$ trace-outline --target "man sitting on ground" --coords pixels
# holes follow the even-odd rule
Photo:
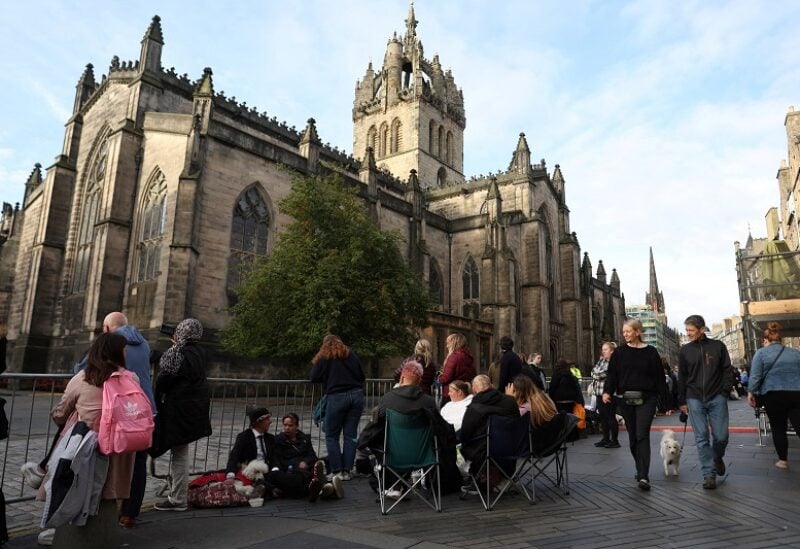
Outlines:
[[[259,407],[249,411],[250,427],[239,434],[230,453],[226,469],[226,482],[233,483],[236,472],[246,467],[249,462],[256,459],[263,461],[271,470],[265,477],[266,497],[309,497],[309,501],[316,501],[323,490],[324,462],[317,460],[315,453],[310,460],[308,453],[308,448],[313,454],[313,447],[309,446],[300,452],[296,452],[298,459],[297,463],[304,461],[305,469],[298,468],[296,474],[291,459],[282,461],[275,437],[267,432],[271,424],[271,414],[265,407]],[[334,493],[336,489],[332,486],[324,490],[329,493]],[[287,443],[291,446],[291,440],[286,436]],[[314,466],[309,466],[309,461]]]

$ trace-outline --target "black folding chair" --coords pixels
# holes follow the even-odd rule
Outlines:
[[[530,413],[518,417],[489,416],[485,433],[486,445],[486,457],[475,474],[469,475],[485,509],[490,512],[502,496],[515,486],[519,488],[532,505],[534,501],[533,476],[529,475],[530,489],[525,486],[524,477],[532,470],[533,462]],[[504,477],[495,495],[492,492],[490,472],[493,466]],[[510,475],[507,470],[513,462],[515,470]],[[479,480],[481,475],[485,475],[485,487]]]
[[[386,515],[409,494],[413,493],[434,510],[441,512],[441,493],[438,444],[429,417],[423,414],[404,414],[387,408],[383,449],[373,449],[380,457],[381,465],[376,469],[379,499],[382,514]],[[387,507],[387,490],[395,490],[400,488],[404,490],[394,503]],[[425,494],[422,487],[426,483],[430,487],[430,498]],[[420,475],[413,475],[410,481],[404,477],[419,469]]]
[[[547,423],[537,428],[533,429],[532,444],[534,479],[541,477],[549,482],[555,487],[562,488],[564,495],[569,495],[569,482],[567,452],[567,443],[578,422],[578,418],[572,414],[560,412]],[[548,468],[554,464],[554,471],[548,473]],[[535,487],[532,482],[532,489],[535,498]]]

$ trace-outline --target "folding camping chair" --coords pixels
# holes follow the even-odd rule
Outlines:
[[[381,462],[376,468],[375,473],[377,477],[379,500],[382,514],[386,515],[409,494],[413,493],[434,510],[441,513],[441,488],[439,470],[439,456],[438,445],[429,416],[422,414],[404,414],[387,408],[386,413],[386,423],[383,449],[372,449],[378,454]],[[394,503],[387,507],[386,491],[402,488],[403,492]],[[429,487],[430,497],[425,495],[423,485],[426,481]],[[411,481],[404,477],[415,471],[420,471],[419,475],[411,475]]]
[[[576,427],[578,418],[572,414],[566,413],[558,413],[547,423],[533,430],[532,441],[533,465],[534,473],[533,480],[540,477],[547,480],[555,487],[562,487],[564,495],[569,495],[569,483],[567,453],[567,442],[571,434]],[[551,464],[555,464],[554,479],[548,471]],[[535,486],[532,480],[532,492],[535,501]]]
[[[532,471],[533,464],[530,413],[518,417],[489,416],[485,433],[486,445],[486,457],[475,475],[469,474],[485,509],[490,512],[502,496],[515,486],[519,488],[532,505],[533,502],[533,488],[534,476],[530,476],[530,491],[525,485],[522,478]],[[490,471],[493,465],[505,478],[493,498]],[[508,474],[504,465],[509,466],[513,460],[515,472]],[[485,488],[479,480],[482,473],[486,478]]]

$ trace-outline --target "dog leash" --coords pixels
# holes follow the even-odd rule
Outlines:
[[[683,439],[681,445],[682,450],[685,446],[685,440],[687,431],[688,423],[688,419],[687,417],[687,421],[684,422]]]

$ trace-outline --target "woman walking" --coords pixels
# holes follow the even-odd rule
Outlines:
[[[655,412],[658,396],[662,391],[665,381],[660,357],[656,349],[641,340],[642,324],[638,319],[628,319],[623,326],[623,336],[625,344],[616,349],[610,357],[608,372],[603,389],[602,402],[610,406],[616,396],[628,432],[630,449],[636,465],[636,478],[639,488],[646,491],[650,489],[649,477],[650,455],[650,429]]]
[[[602,398],[597,398],[597,411],[600,417],[601,428],[602,432],[602,438],[599,442],[595,443],[595,447],[616,448],[620,447],[618,440],[619,427],[616,417],[615,411],[616,407],[614,403],[606,404]],[[601,356],[591,372],[594,394],[602,396],[604,390],[604,386],[608,373],[609,362],[613,353],[616,348],[616,343],[612,342],[605,342],[601,348]]]
[[[323,384],[323,393],[327,399],[324,422],[324,428],[330,471],[344,481],[350,480],[355,458],[358,427],[364,406],[364,386],[365,378],[362,365],[357,355],[343,343],[339,336],[327,335],[312,362],[310,381]],[[340,446],[340,437],[344,434],[344,443]]]
[[[775,465],[780,469],[788,469],[788,439],[787,435],[788,419],[790,419],[795,430],[800,437],[800,372],[800,351],[782,345],[781,327],[777,322],[770,322],[764,332],[764,347],[758,350],[753,357],[748,385],[748,401],[751,406],[756,407],[756,395],[761,396],[772,428],[772,436],[778,459]]]
[[[209,388],[206,375],[208,358],[205,349],[199,345],[203,332],[202,324],[197,319],[189,318],[180,322],[176,328],[173,337],[173,345],[161,356],[159,372],[155,384],[155,396],[158,409],[153,447],[149,453],[155,458],[169,450],[171,454],[170,477],[171,481],[168,498],[155,504],[155,509],[162,511],[186,511],[187,505],[189,466],[189,444],[212,434],[209,415],[210,401]]]

